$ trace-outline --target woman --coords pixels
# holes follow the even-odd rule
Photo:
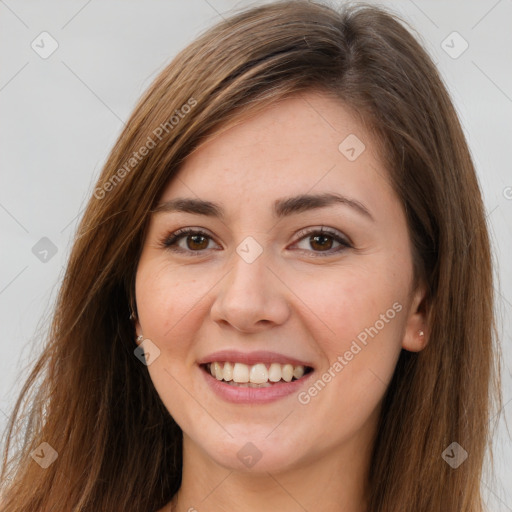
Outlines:
[[[495,366],[492,273],[483,205],[468,147],[449,96],[430,58],[395,16],[375,7],[345,5],[336,10],[314,2],[290,1],[253,8],[221,22],[180,53],[143,96],[110,155],[81,222],[62,287],[46,349],[26,383],[9,427],[8,439],[13,439],[21,405],[40,376],[44,377],[32,402],[24,441],[10,465],[6,446],[2,476],[5,486],[2,511],[65,510],[122,511],[311,510],[365,512],[483,511],[479,482],[490,436],[489,419],[500,397]]]

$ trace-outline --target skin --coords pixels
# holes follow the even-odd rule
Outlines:
[[[313,91],[296,95],[265,109],[213,138],[191,155],[164,191],[162,201],[184,196],[217,202],[227,211],[225,220],[185,212],[162,212],[152,215],[136,275],[137,333],[152,341],[161,353],[147,368],[162,401],[184,432],[183,482],[177,496],[162,511],[280,510],[286,512],[309,510],[364,512],[367,493],[366,476],[382,400],[402,349],[420,351],[426,346],[425,319],[422,305],[425,290],[422,283],[414,290],[411,246],[402,205],[390,185],[374,141],[343,103],[322,93]],[[307,405],[299,402],[296,393],[267,404],[247,405],[228,403],[210,391],[196,361],[219,349],[270,350],[311,362],[316,374],[310,382],[318,380],[351,345],[354,339],[398,302],[400,310]],[[334,191],[365,204],[373,219],[342,203],[302,212],[277,220],[271,210],[275,199],[302,194]],[[202,228],[211,235],[205,240],[185,236],[177,242],[184,252],[173,252],[161,246],[161,240],[182,227]],[[354,245],[337,252],[341,245],[330,237],[315,243],[310,234],[297,236],[299,230],[325,226],[349,238]],[[337,147],[350,134],[355,134],[367,147],[355,161],[349,161]],[[249,265],[235,250],[248,235],[256,239],[263,253]],[[236,453],[251,441],[263,456],[252,468],[244,467]]]

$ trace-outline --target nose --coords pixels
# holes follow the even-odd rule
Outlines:
[[[230,326],[239,331],[249,333],[254,333],[286,322],[290,312],[287,297],[288,289],[277,276],[278,272],[271,267],[264,251],[257,259],[250,263],[247,262],[235,252],[231,269],[218,285],[218,292],[211,309],[211,319],[223,327]]]

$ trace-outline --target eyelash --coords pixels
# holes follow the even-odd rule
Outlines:
[[[182,228],[164,237],[160,242],[160,246],[165,249],[174,252],[187,253],[191,256],[200,256],[209,249],[204,249],[196,251],[189,250],[178,247],[176,243],[182,238],[193,235],[199,235],[212,240],[214,239],[207,233],[200,229],[186,228]],[[328,235],[342,245],[335,250],[323,251],[313,251],[312,257],[324,257],[339,253],[348,248],[353,247],[347,239],[338,234],[338,232],[330,229],[326,229],[322,226],[320,229],[316,228],[309,230],[303,230],[298,233],[299,239],[294,243],[297,243],[309,236],[318,235],[324,236]],[[299,250],[305,251],[303,248]]]

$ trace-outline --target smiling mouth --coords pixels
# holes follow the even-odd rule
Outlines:
[[[307,366],[275,363],[268,364],[260,363],[249,365],[243,363],[227,362],[213,362],[200,365],[208,374],[220,381],[232,386],[240,387],[263,388],[299,380],[311,372],[313,368]]]

